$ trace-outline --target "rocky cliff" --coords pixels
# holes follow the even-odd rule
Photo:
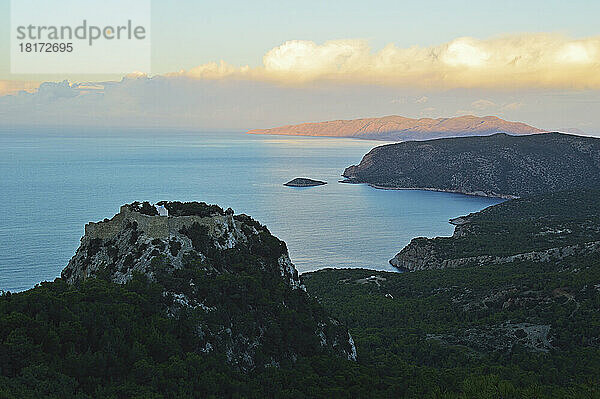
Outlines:
[[[364,156],[359,165],[350,166],[342,173],[349,183],[368,183],[378,188],[395,189],[421,189],[454,192],[476,195],[512,198],[533,194],[577,188],[600,187],[600,139],[556,133],[545,133],[525,136],[513,136],[501,134],[485,137],[468,137],[393,144],[377,147]]]
[[[520,122],[509,122],[493,116],[479,117],[470,115],[450,118],[441,118],[435,119],[429,118],[413,119],[395,115],[376,118],[367,118],[351,120],[341,120],[294,125],[290,125],[268,129],[258,129],[249,131],[250,134],[293,135],[316,136],[351,137],[391,141],[425,140],[437,138],[451,137],[488,135],[500,132],[517,135],[539,133],[544,131]]]
[[[128,283],[140,275],[161,287],[166,313],[176,319],[193,314],[196,351],[222,353],[228,362],[242,370],[295,361],[298,357],[324,353],[335,354],[352,360],[356,360],[356,350],[348,331],[335,320],[328,317],[320,306],[308,296],[289,257],[285,243],[272,236],[267,228],[246,215],[235,215],[231,209],[224,210],[217,206],[198,203],[161,202],[155,205],[147,203],[135,203],[122,206],[120,212],[111,219],[87,225],[79,248],[62,273],[62,278],[71,284],[79,284],[93,277],[121,284]]]

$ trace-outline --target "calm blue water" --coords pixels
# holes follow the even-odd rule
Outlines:
[[[139,200],[197,200],[232,208],[238,213],[246,213],[268,226],[272,233],[287,242],[291,257],[300,272],[329,267],[361,267],[393,271],[387,261],[415,236],[451,235],[453,229],[447,219],[484,208],[500,201],[454,194],[420,191],[384,191],[365,186],[337,183],[344,168],[360,161],[365,152],[382,143],[350,139],[245,135],[240,133],[132,132],[60,132],[0,132],[0,289],[14,291],[27,289],[39,282],[56,278],[76,249],[86,223],[114,216],[121,204]],[[328,181],[328,185],[312,188],[291,188],[281,185],[293,177],[308,177]]]

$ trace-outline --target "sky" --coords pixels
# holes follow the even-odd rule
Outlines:
[[[496,115],[505,119],[522,121],[547,130],[568,130],[600,135],[600,62],[600,28],[596,21],[600,11],[599,1],[410,1],[223,1],[217,2],[182,0],[152,1],[151,69],[143,74],[60,74],[12,74],[10,70],[10,1],[0,0],[0,126],[116,126],[240,130],[311,121],[379,116],[394,114],[412,117],[449,117],[463,114]],[[60,0],[48,0],[44,4],[61,4]]]

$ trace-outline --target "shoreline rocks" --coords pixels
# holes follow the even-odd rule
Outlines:
[[[484,197],[489,198],[498,198],[507,200],[520,198],[519,196],[502,194],[494,193],[488,193],[481,191],[469,191],[459,190],[443,189],[427,187],[392,187],[379,185],[375,184],[356,181],[350,178],[346,178],[346,179],[338,181],[341,183],[354,184],[366,184],[371,187],[376,189],[387,190],[407,190],[430,191],[451,193],[472,196]]]

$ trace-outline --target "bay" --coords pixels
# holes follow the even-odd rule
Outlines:
[[[147,130],[65,130],[37,129],[33,131],[13,129],[0,132],[0,290],[21,291],[58,276],[78,246],[86,222],[112,217],[123,203],[145,200],[155,202],[162,200],[202,201],[232,208],[238,213],[246,213],[267,226],[271,232],[287,243],[292,260],[301,273],[328,267],[341,268],[359,267],[390,271],[395,269],[387,263],[412,237],[451,235],[453,230],[447,219],[480,210],[501,200],[438,192],[411,190],[378,190],[368,186],[338,183],[345,167],[359,162],[370,149],[384,143],[357,139],[250,135],[237,132],[202,132]],[[287,187],[282,185],[296,176],[326,181],[328,185],[306,188]]]

